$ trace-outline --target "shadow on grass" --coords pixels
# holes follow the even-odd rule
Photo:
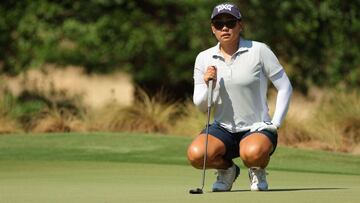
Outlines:
[[[340,190],[349,189],[347,188],[285,188],[281,189],[270,189],[267,191],[261,191],[264,192],[281,192],[298,191],[307,191],[312,190],[310,191],[323,190]],[[251,190],[231,190],[233,191],[228,191],[231,192],[248,192]],[[217,192],[212,192],[215,193],[219,193]]]
[[[299,191],[314,190],[340,190],[349,189],[347,188],[286,188],[282,189],[269,189],[268,192],[275,192],[290,191]]]

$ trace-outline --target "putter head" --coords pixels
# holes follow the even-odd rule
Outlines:
[[[199,188],[195,188],[197,189],[192,189],[188,192],[191,194],[203,194],[203,190]]]

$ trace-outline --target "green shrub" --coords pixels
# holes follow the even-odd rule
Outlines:
[[[4,47],[0,53],[0,70],[12,74],[16,74],[30,68],[36,68],[45,63],[51,63],[59,65],[76,65],[85,67],[88,72],[109,72],[119,69],[130,72],[136,83],[153,90],[162,87],[177,87],[177,96],[191,93],[193,64],[197,53],[215,44],[216,41],[211,32],[209,19],[213,6],[220,2],[215,0],[178,1],[140,0],[127,1],[111,0],[99,0],[77,1],[70,0],[56,1],[45,0],[41,1],[7,1],[0,3],[0,47]],[[355,88],[360,85],[360,45],[359,31],[360,27],[359,13],[360,7],[359,1],[325,0],[320,1],[306,0],[299,1],[287,0],[274,0],[270,2],[257,0],[231,0],[239,5],[245,24],[244,37],[267,43],[284,63],[295,88],[304,92],[313,84],[321,86],[343,86]]]

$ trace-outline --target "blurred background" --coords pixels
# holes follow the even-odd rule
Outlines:
[[[205,124],[206,117],[193,106],[191,100],[193,88],[193,64],[198,53],[214,45],[217,41],[212,35],[210,27],[210,17],[213,7],[223,1],[207,0],[185,0],[181,1],[163,0],[90,0],[86,1],[74,0],[51,1],[47,0],[27,0],[19,1],[3,0],[0,4],[0,133],[32,132],[109,131],[131,131],[195,136]],[[245,26],[243,37],[268,44],[277,56],[289,76],[294,88],[294,95],[286,121],[280,130],[280,143],[286,145],[356,153],[360,153],[360,2],[335,0],[305,0],[301,1],[281,0],[238,0],[233,2],[239,6]],[[270,91],[269,96],[272,112],[274,108],[274,91]]]

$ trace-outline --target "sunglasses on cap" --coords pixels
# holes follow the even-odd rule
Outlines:
[[[230,29],[234,28],[235,27],[238,20],[236,19],[229,19],[225,20],[212,20],[212,23],[215,28],[215,29],[220,30],[225,26]]]

